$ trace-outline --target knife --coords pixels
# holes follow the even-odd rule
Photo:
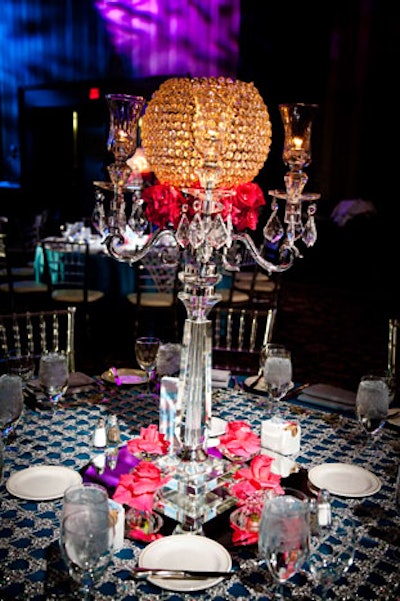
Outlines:
[[[297,397],[299,393],[300,392],[304,389],[308,388],[310,386],[309,382],[304,384],[300,385],[294,387],[290,390],[284,396],[281,400],[288,400],[292,398]]]
[[[185,579],[189,578],[194,579],[203,579],[217,577],[231,577],[236,572],[233,570],[229,571],[207,570],[176,569],[149,568],[144,567],[134,567],[130,573],[133,578],[146,578],[150,576],[155,576],[159,578],[166,578]]]

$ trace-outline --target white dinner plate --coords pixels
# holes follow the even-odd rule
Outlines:
[[[27,468],[12,474],[8,479],[6,483],[6,487],[9,493],[22,499],[38,501],[53,500],[62,497],[66,488],[72,485],[80,484],[82,481],[82,477],[77,471],[63,466],[49,465],[40,465]]]
[[[140,567],[173,569],[208,570],[229,571],[232,566],[232,560],[228,551],[221,545],[215,541],[206,537],[198,535],[180,534],[163,537],[152,542],[141,552],[138,562]],[[212,577],[204,579],[165,579],[152,576],[147,580],[163,589],[175,591],[196,591],[208,588],[221,582],[224,577]]]
[[[147,379],[144,370],[122,368],[117,370],[117,373],[121,381],[121,385],[140,385],[146,383]],[[115,378],[113,373],[111,370],[107,370],[100,376],[103,380],[110,383],[115,384]]]
[[[362,467],[350,464],[340,463],[326,463],[315,467],[309,471],[308,478],[312,485],[319,489],[326,489],[332,494],[345,497],[362,497],[374,494],[380,490],[381,486],[381,482],[374,474]]]

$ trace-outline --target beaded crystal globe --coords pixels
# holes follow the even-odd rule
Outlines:
[[[148,104],[142,120],[141,137],[147,160],[159,181],[181,189],[194,186],[200,181],[199,173],[204,171],[205,161],[212,165],[217,175],[215,187],[230,188],[253,180],[263,166],[268,156],[271,142],[271,124],[267,107],[254,84],[222,77],[204,78],[172,78],[165,81],[154,94]]]

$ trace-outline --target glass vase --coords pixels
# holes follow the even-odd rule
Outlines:
[[[131,508],[126,512],[125,519],[126,536],[131,539],[140,540],[147,542],[154,540],[158,538],[158,534],[164,523],[163,519],[159,514],[152,510],[140,510],[135,508]]]

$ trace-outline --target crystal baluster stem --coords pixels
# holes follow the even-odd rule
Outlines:
[[[184,284],[184,291],[179,294],[180,300],[184,303],[188,316],[185,322],[183,338],[183,345],[178,392],[178,405],[181,409],[183,434],[182,439],[182,445],[178,455],[183,461],[203,462],[207,457],[205,446],[207,439],[207,429],[211,415],[211,379],[212,357],[212,323],[207,317],[212,308],[220,299],[220,295],[214,293],[214,286],[220,281],[221,277],[216,271],[215,265],[198,265],[186,264],[184,272],[179,275]]]

